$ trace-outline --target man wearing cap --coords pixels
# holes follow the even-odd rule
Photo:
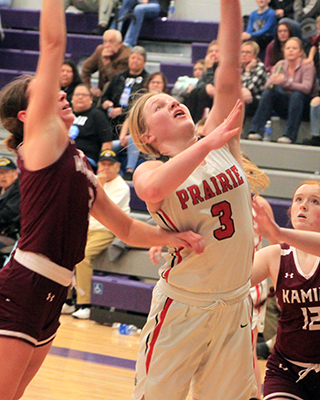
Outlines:
[[[113,77],[106,91],[101,98],[101,104],[106,113],[113,128],[114,140],[118,140],[121,126],[125,120],[131,101],[132,95],[144,87],[145,80],[149,75],[145,69],[146,59],[146,50],[141,46],[135,46],[132,50],[128,63],[129,68],[125,71],[118,74]]]
[[[312,18],[305,18],[301,23],[301,28],[302,38],[305,39],[303,45],[305,52],[308,56],[304,63],[310,63],[314,65],[316,69],[319,78],[319,50],[318,52],[320,41],[320,37],[317,26],[316,21]]]
[[[112,243],[115,237],[113,233],[103,226],[97,220],[90,216],[89,223],[89,227],[87,241],[85,252],[85,257],[80,263],[76,265],[76,275],[78,291],[77,296],[77,302],[78,310],[75,312],[75,307],[69,299],[65,304],[61,312],[71,314],[74,318],[81,319],[87,319],[90,317],[91,289],[91,280],[93,273],[92,263],[95,258]],[[98,166],[98,179],[110,199],[120,207],[124,212],[129,213],[130,211],[129,203],[130,199],[130,188],[119,174],[120,166],[115,153],[111,150],[103,150],[100,155]]]
[[[20,229],[20,195],[18,173],[16,165],[9,157],[2,157],[0,160],[0,185],[1,189],[0,200],[0,249],[13,244],[16,240]]]

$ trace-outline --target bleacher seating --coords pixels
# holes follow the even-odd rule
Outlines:
[[[93,280],[94,306],[91,318],[103,323],[122,322],[135,323],[138,327],[143,324],[151,297],[151,291],[157,277],[157,268],[150,263],[147,249],[130,249],[123,259],[110,262],[106,250],[96,260],[94,266],[96,272]],[[253,142],[242,140],[241,145],[243,150],[257,165],[265,170],[270,178],[270,187],[264,192],[273,209],[276,220],[281,226],[286,226],[288,220],[286,212],[290,204],[291,197],[297,185],[306,179],[320,179],[320,149],[298,145],[279,145],[275,143]],[[180,75],[192,75],[192,63],[199,59],[204,58],[209,42],[217,37],[218,23],[213,22],[166,20],[158,18],[145,23],[141,33],[141,43],[147,47],[148,59],[157,60],[156,56],[149,56],[149,49],[158,49],[161,42],[162,53],[158,55],[159,62],[155,68],[159,68],[168,78],[171,87]],[[0,56],[0,88],[14,77],[24,73],[34,73],[39,49],[39,10],[21,10],[13,8],[0,8],[2,19],[5,30],[5,40],[1,43]],[[97,25],[97,14],[79,14],[67,13],[67,56],[77,62],[90,55],[101,41],[101,37],[88,35]],[[136,195],[131,183],[131,209],[147,217],[146,205]],[[137,298],[140,305],[125,304],[125,294],[132,289],[134,294],[129,299]],[[191,49],[187,57],[175,54],[175,48],[180,49],[183,43]],[[276,123],[273,130],[273,141],[281,135],[281,123]],[[136,282],[142,278],[148,281]],[[307,133],[308,129],[302,124],[303,128]],[[299,131],[299,141],[303,137]],[[128,275],[135,279],[128,279]]]
[[[149,47],[153,52],[154,44],[167,41],[168,45],[164,52],[168,54],[162,54],[156,62],[159,66],[152,69],[156,70],[160,69],[160,61],[164,59],[174,59],[184,62],[174,66],[169,63],[163,66],[169,77],[169,87],[173,86],[176,76],[183,74],[192,74],[191,63],[204,56],[208,43],[217,37],[218,23],[206,21],[196,21],[156,18],[158,19],[145,21],[141,34],[142,45],[146,45],[150,61],[155,63],[154,57],[150,54]],[[39,10],[35,10],[0,7],[5,35],[5,39],[1,45],[2,49],[17,51],[13,65],[8,66],[6,62],[7,58],[4,52],[4,57],[0,57],[1,87],[15,76],[25,73],[34,73],[39,49]],[[66,13],[67,33],[67,56],[77,63],[92,54],[97,45],[101,43],[101,37],[89,34],[97,25],[97,13]],[[181,43],[186,44],[191,48],[191,57],[186,63],[182,54],[175,54],[173,49]],[[181,72],[176,72],[180,64]],[[147,40],[149,43],[142,42]],[[170,46],[171,50],[167,51]]]

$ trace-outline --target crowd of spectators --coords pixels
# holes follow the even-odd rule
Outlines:
[[[242,92],[245,105],[245,118],[250,118],[248,132],[244,132],[244,137],[250,140],[262,140],[266,122],[274,115],[286,120],[286,128],[277,142],[281,143],[296,143],[298,136],[299,127],[302,120],[311,121],[310,128],[311,139],[304,139],[304,144],[320,146],[320,97],[318,92],[320,35],[317,27],[320,23],[316,18],[320,1],[307,2],[303,9],[300,1],[255,0],[258,9],[251,13],[242,36],[243,43],[241,48]],[[98,24],[104,28],[102,34],[103,43],[96,48],[93,54],[84,61],[79,75],[77,66],[70,60],[64,62],[61,71],[61,89],[65,91],[76,115],[76,120],[70,131],[70,135],[89,158],[96,172],[100,150],[110,149],[114,151],[121,162],[120,174],[130,181],[135,167],[145,159],[132,141],[126,120],[127,113],[133,101],[143,90],[169,93],[166,77],[160,71],[150,76],[146,68],[147,54],[144,48],[136,45],[139,33],[131,41],[132,29],[140,17],[136,12],[142,13],[144,18],[154,18],[163,14],[169,5],[158,0],[140,4],[134,0],[124,0],[119,11],[119,19],[102,25],[100,15]],[[219,61],[219,46],[217,41],[212,41],[208,46],[205,59],[196,61],[193,67],[193,76],[182,76],[177,79],[171,93],[178,101],[187,105],[196,124],[207,116],[214,103],[215,88],[214,77]],[[98,71],[98,85],[93,85],[92,75]],[[129,23],[123,17],[130,14]],[[73,2],[65,0],[66,7]],[[110,0],[109,2],[113,8],[116,4]]]

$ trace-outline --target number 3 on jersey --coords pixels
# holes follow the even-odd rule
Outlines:
[[[232,212],[230,203],[226,201],[221,202],[213,205],[211,209],[211,213],[213,217],[219,217],[221,227],[213,231],[214,237],[218,240],[223,240],[232,237],[235,231],[234,226],[234,222],[232,218]]]

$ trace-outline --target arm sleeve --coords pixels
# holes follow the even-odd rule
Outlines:
[[[270,42],[272,43],[269,43],[266,49],[265,57],[264,62],[265,67],[267,72],[271,72],[272,66],[271,64],[272,60],[272,54],[274,45],[272,44],[275,42]]]
[[[294,18],[297,22],[301,22],[304,16],[304,14],[302,0],[295,0],[293,5],[294,9]]]
[[[253,31],[251,34],[252,37],[259,36],[266,34],[274,34],[273,29],[277,24],[277,20],[275,12],[273,10],[269,9],[269,13],[267,15],[265,19],[265,24],[262,29],[261,29],[257,31]]]
[[[97,132],[98,132],[101,142],[102,143],[109,142],[113,140],[112,129],[108,120],[104,112],[99,109],[96,109],[95,120],[95,127]]]
[[[98,60],[99,56],[98,51],[98,47],[93,54],[85,60],[82,66],[81,73],[81,77],[82,81],[90,87],[91,87],[91,75],[97,71],[98,71]]]
[[[266,71],[264,65],[260,62],[252,71],[248,72],[244,72],[242,79],[243,87],[245,87],[250,91],[253,96],[260,96],[262,92],[264,89],[266,81]]]
[[[309,64],[309,65],[302,66],[303,70],[303,73],[302,82],[297,82],[286,79],[282,86],[287,89],[294,91],[300,91],[306,95],[310,95],[311,92],[314,84],[315,72],[315,70],[313,66]]]
[[[101,98],[101,105],[104,101],[108,100],[114,102],[112,95],[112,94],[115,90],[116,82],[116,77],[117,76],[113,77],[104,93],[103,94]]]

